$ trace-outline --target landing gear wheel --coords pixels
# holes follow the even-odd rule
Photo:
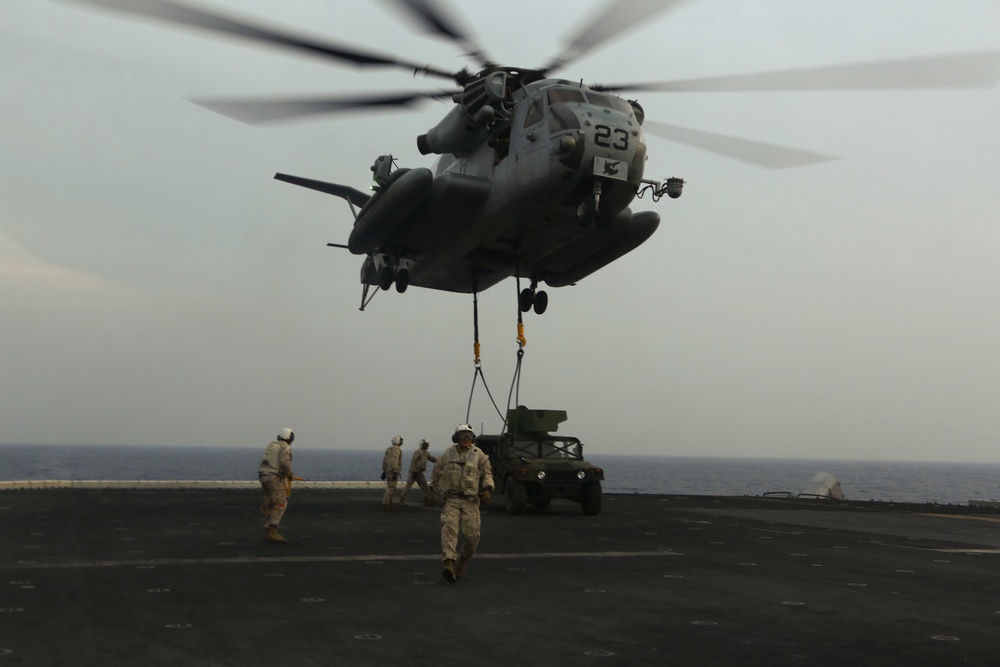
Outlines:
[[[405,292],[409,284],[410,277],[408,270],[404,268],[399,270],[396,274],[395,281],[396,291],[401,294]]]
[[[383,266],[379,274],[379,288],[384,291],[389,289],[392,285],[395,279],[395,270],[390,266]]]
[[[534,312],[538,315],[543,314],[547,308],[548,300],[548,294],[544,291],[538,291],[534,296],[534,302],[533,306]]]
[[[527,288],[523,288],[519,294],[518,302],[519,308],[521,312],[527,312],[531,309],[535,299],[535,296],[531,289]]]

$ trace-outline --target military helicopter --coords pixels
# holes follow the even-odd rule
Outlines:
[[[352,47],[169,0],[76,0],[90,4],[243,38],[359,67],[404,69],[422,75],[450,80],[458,88],[365,95],[253,100],[192,100],[206,108],[244,122],[267,123],[329,113],[414,105],[427,100],[450,100],[455,104],[440,122],[416,139],[420,154],[440,156],[435,167],[398,168],[391,155],[381,155],[374,161],[372,195],[343,185],[278,172],[275,179],[344,198],[356,219],[347,244],[329,243],[363,256],[361,311],[379,289],[405,292],[409,286],[474,294],[513,276],[530,283],[517,294],[520,312],[545,312],[549,297],[538,285],[570,286],[640,246],[656,231],[661,217],[654,211],[633,212],[628,206],[647,193],[653,201],[682,195],[684,180],[675,176],[660,181],[643,178],[648,149],[643,129],[666,138],[770,168],[801,166],[835,159],[822,154],[648,121],[639,102],[618,96],[627,92],[736,91],[965,87],[994,87],[1000,78],[1000,53],[982,53],[733,76],[646,83],[598,84],[555,78],[555,73],[613,37],[660,12],[675,9],[693,0],[615,0],[566,41],[564,49],[542,67],[524,68],[495,63],[436,0],[392,0],[423,28],[458,45],[478,68],[452,72],[366,49]]]

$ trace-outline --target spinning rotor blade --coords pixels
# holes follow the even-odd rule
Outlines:
[[[301,36],[288,31],[281,30],[197,8],[169,0],[71,0],[75,2],[135,15],[197,28],[303,52],[360,66],[389,66],[403,68],[438,76],[454,79],[455,74],[439,70],[420,64],[398,59],[393,56],[338,45],[330,41]]]
[[[539,71],[548,74],[585,55],[588,51],[627,30],[636,24],[648,19],[666,10],[672,10],[692,0],[616,0],[584,25],[577,35],[569,40],[561,53],[556,56]]]
[[[643,124],[643,129],[649,133],[672,141],[736,159],[769,169],[781,169],[805,166],[840,159],[835,157],[727,135],[704,131],[647,120]]]
[[[432,32],[445,37],[456,43],[460,46],[484,68],[492,65],[479,44],[475,40],[459,27],[453,18],[434,0],[393,0],[394,4],[408,12],[417,22]]]
[[[949,88],[994,88],[1000,80],[1000,52],[978,53],[929,57],[761,73],[658,82],[595,86],[590,88],[607,91],[717,92],[894,89]]]
[[[371,94],[357,97],[339,97],[325,96],[293,98],[242,100],[189,100],[196,104],[217,113],[248,124],[260,124],[298,119],[310,116],[380,107],[411,107],[422,100],[442,98],[450,98],[459,91],[426,91],[422,92],[404,92],[375,95]]]

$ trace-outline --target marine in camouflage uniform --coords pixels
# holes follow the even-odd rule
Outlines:
[[[386,490],[384,494],[382,503],[384,511],[392,511],[393,498],[399,477],[402,465],[402,457],[401,448],[403,441],[402,436],[396,435],[391,440],[391,444],[386,450],[382,463],[383,477],[386,482]]]
[[[494,486],[491,467],[488,456],[481,450],[474,446],[475,434],[468,424],[460,424],[452,438],[457,443],[438,458],[432,473],[433,487],[442,495],[441,532],[443,566],[442,575],[451,584],[465,576],[469,559],[475,554],[481,535],[480,503],[489,503]],[[463,539],[461,554],[457,551],[460,531]]]
[[[278,533],[278,527],[287,508],[288,499],[286,483],[293,477],[291,468],[292,456],[291,443],[294,439],[294,432],[289,428],[284,428],[279,434],[276,439],[267,445],[258,469],[259,479],[264,495],[261,511],[265,514],[264,524],[266,541],[281,543],[287,542],[286,538]]]
[[[432,492],[427,483],[424,472],[426,469],[428,461],[434,463],[438,459],[429,453],[429,442],[425,439],[421,439],[419,448],[412,455],[406,484],[400,495],[398,503],[401,508],[405,503],[405,497],[415,482],[425,494],[425,499],[424,504],[429,506],[433,504]]]

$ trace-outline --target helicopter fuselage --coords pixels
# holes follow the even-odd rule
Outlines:
[[[409,285],[459,292],[481,291],[510,276],[522,276],[557,287],[573,283],[640,245],[655,231],[660,217],[654,213],[632,214],[628,207],[640,187],[646,156],[640,108],[620,98],[589,90],[585,85],[559,80],[541,80],[510,92],[506,106],[511,112],[483,128],[458,104],[440,124],[424,136],[430,138],[420,148],[429,153],[439,144],[456,150],[442,155],[433,173],[427,169],[396,170],[359,213],[348,245],[353,253],[369,255],[362,270],[362,283],[384,285],[385,267],[407,272]]]

